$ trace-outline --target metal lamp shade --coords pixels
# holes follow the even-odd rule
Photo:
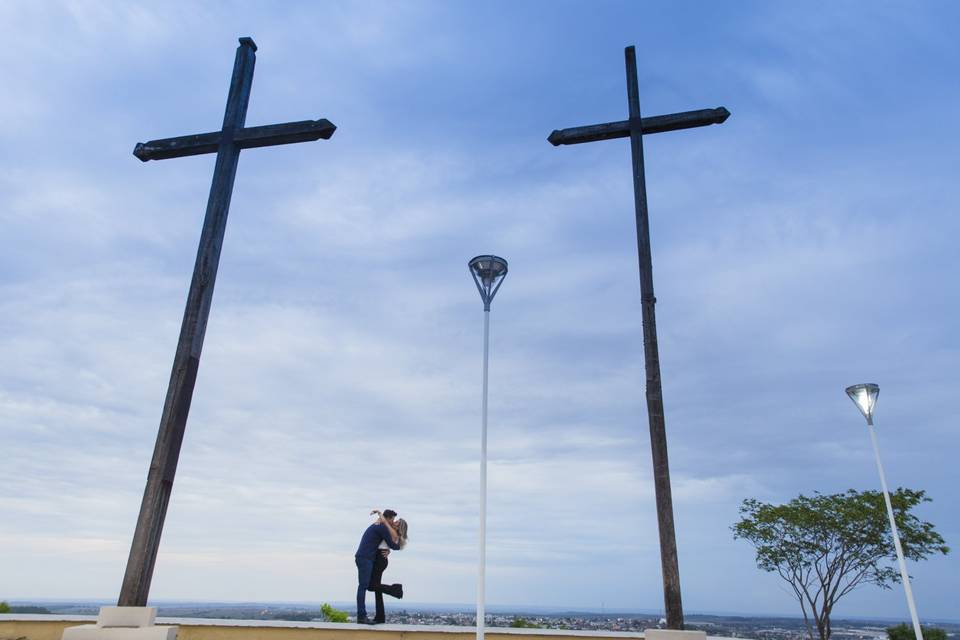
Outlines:
[[[479,255],[469,261],[468,266],[483,301],[485,310],[489,310],[490,305],[508,271],[508,264],[506,260],[500,257],[492,255]]]
[[[868,424],[873,425],[872,417],[879,393],[879,385],[872,383],[864,383],[855,385],[846,388],[846,392],[851,399],[866,419]]]

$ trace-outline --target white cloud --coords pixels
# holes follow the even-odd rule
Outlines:
[[[216,127],[236,35],[250,33],[261,46],[250,121],[328,117],[341,127],[331,141],[244,153],[240,167],[205,348],[154,582],[157,599],[351,600],[354,568],[350,559],[370,508],[392,506],[411,521],[412,545],[391,559],[391,574],[407,583],[413,600],[471,601],[477,540],[481,307],[465,269],[471,255],[495,250],[510,259],[511,270],[492,315],[489,496],[489,601],[508,603],[659,607],[657,536],[648,443],[634,222],[625,140],[555,150],[525,130],[572,120],[622,78],[618,51],[592,66],[600,44],[623,39],[619,25],[602,37],[564,38],[573,15],[558,9],[527,42],[464,41],[470,12],[435,6],[295,6],[269,13],[175,4],[170,8],[77,4],[0,7],[11,98],[0,107],[8,153],[0,163],[0,373],[0,511],[0,593],[16,596],[113,597],[119,585],[161,410],[212,167],[211,157],[142,164],[129,156],[134,141]],[[742,497],[778,500],[816,489],[874,486],[872,463],[841,387],[864,375],[882,383],[891,475],[935,493],[936,522],[952,532],[955,507],[948,457],[956,430],[933,406],[953,388],[955,301],[941,283],[954,267],[955,187],[947,168],[957,129],[945,121],[929,127],[914,100],[889,104],[916,128],[901,136],[875,108],[870,91],[887,91],[846,61],[858,43],[812,22],[786,31],[749,21],[723,48],[651,34],[669,66],[669,89],[650,88],[655,98],[696,83],[735,113],[724,126],[651,138],[647,147],[659,331],[674,501],[686,599],[709,609],[744,610],[742,601],[715,591],[715,565],[737,593],[757,593],[755,608],[783,612],[793,604],[753,587],[764,579],[728,532]],[[571,105],[554,81],[525,84],[528,77],[554,78],[554,66],[570,72],[582,95]],[[884,132],[865,141],[856,122],[829,123],[837,105],[862,110],[865,125]],[[705,56],[730,73],[713,80],[687,66]],[[219,26],[200,38],[191,13],[197,9]],[[829,39],[820,51],[801,45],[811,29]],[[956,53],[935,29],[930,51]],[[782,46],[776,56],[757,53],[760,41]],[[532,72],[543,49],[551,68]]]

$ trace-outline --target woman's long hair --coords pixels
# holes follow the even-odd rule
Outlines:
[[[398,534],[399,538],[399,545],[402,550],[407,544],[408,529],[408,525],[406,521],[402,518],[398,518],[395,524],[395,528]]]

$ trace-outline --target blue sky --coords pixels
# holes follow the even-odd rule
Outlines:
[[[689,612],[800,613],[778,578],[755,569],[752,550],[729,533],[742,498],[783,501],[802,493],[879,487],[866,427],[842,389],[861,380],[879,383],[878,436],[890,484],[926,489],[934,501],[920,510],[955,548],[960,537],[957,459],[957,257],[958,41],[955,3],[640,3],[620,2],[208,3],[1,3],[0,202],[0,598],[114,598],[118,593],[168,379],[211,175],[212,155],[142,164],[130,154],[135,142],[219,128],[237,36],[253,36],[259,47],[248,125],[327,117],[339,127],[331,141],[243,152],[199,376],[151,593],[157,599],[349,601],[354,588],[353,550],[371,507],[393,507],[411,522],[411,544],[388,569],[414,602],[469,602],[475,597],[482,306],[465,267],[470,256],[491,252],[507,257],[512,269],[493,307],[489,444],[488,603],[658,609],[662,598],[645,404],[629,144],[622,140],[555,149],[545,140],[553,129],[626,118],[623,47],[637,45],[642,111],[649,115],[724,105],[734,114],[724,125],[647,137],[645,142],[660,346],[684,608]],[[921,618],[954,618],[959,557],[953,554],[910,566]],[[864,588],[841,600],[834,615],[908,616],[902,591]]]

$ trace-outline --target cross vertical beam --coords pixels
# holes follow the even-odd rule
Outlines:
[[[146,606],[147,599],[196,380],[210,309],[240,152],[244,148],[330,138],[335,127],[327,120],[309,121],[244,129],[254,70],[257,46],[251,38],[240,38],[235,60],[221,132],[137,144],[134,154],[142,160],[180,157],[216,151],[217,155],[202,231],[154,451],[118,602],[119,606]]]
[[[256,47],[252,39],[243,38],[237,50],[212,182],[200,241],[157,439],[118,604],[122,606],[145,606],[151,581],[163,525],[171,492],[199,365],[239,157],[239,151],[233,143],[233,132],[244,127],[254,71]]]
[[[625,52],[631,147],[639,269],[641,290],[642,319],[646,380],[646,395],[655,489],[665,607],[668,629],[683,629],[683,616],[666,438],[659,354],[656,326],[648,211],[645,179],[641,117],[640,112],[636,63],[634,47],[627,47]]]
[[[723,123],[731,114],[724,107],[642,118],[640,111],[635,49],[631,46],[625,49],[625,58],[629,120],[577,127],[553,131],[547,140],[555,146],[576,144],[627,137],[631,138],[631,148],[637,239],[646,381],[646,396],[655,488],[665,607],[668,629],[683,630],[683,616],[666,439],[663,400],[656,325],[648,210],[644,170],[643,135]]]

